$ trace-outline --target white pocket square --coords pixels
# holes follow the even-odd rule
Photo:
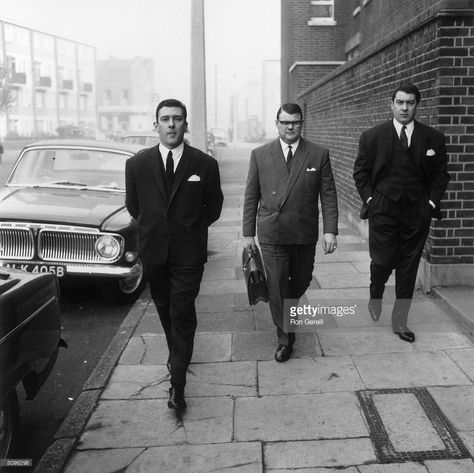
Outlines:
[[[313,167],[314,168],[307,168],[306,172],[307,171],[308,172],[313,172],[317,171],[317,169]]]
[[[197,182],[201,180],[200,176],[196,175],[192,175],[188,178],[188,182]]]
[[[436,153],[433,149],[429,149],[428,151],[427,149],[426,156],[431,157],[436,155]]]

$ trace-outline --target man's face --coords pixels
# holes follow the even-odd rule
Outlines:
[[[158,116],[158,120],[155,124],[155,127],[159,135],[160,143],[170,149],[176,148],[178,146],[183,142],[183,138],[187,128],[187,123],[184,118],[183,113],[180,107],[164,107],[159,110]]]
[[[302,125],[302,118],[300,114],[289,114],[282,110],[279,115],[276,125],[280,137],[285,143],[290,144],[294,143],[300,138]]]
[[[403,125],[407,125],[409,123],[414,120],[417,108],[417,104],[415,94],[408,94],[399,90],[396,94],[394,99],[391,104],[391,108],[393,113],[394,118]]]

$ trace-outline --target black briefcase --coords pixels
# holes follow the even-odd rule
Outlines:
[[[242,256],[242,264],[243,272],[247,288],[248,296],[250,305],[256,305],[259,301],[268,302],[268,290],[263,263],[259,249],[256,247],[247,247],[243,249]]]

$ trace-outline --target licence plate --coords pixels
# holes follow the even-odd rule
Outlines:
[[[35,274],[51,272],[60,278],[66,276],[66,267],[63,265],[57,265],[35,264],[11,263],[4,263],[3,266],[9,268],[18,269],[32,273],[37,273]]]

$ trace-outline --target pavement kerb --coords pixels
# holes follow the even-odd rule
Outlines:
[[[474,343],[474,322],[465,314],[460,310],[453,306],[449,300],[442,295],[436,288],[432,288],[431,293],[434,299],[436,299],[449,316],[456,322],[470,341]],[[472,301],[474,306],[474,299],[473,301]]]
[[[97,404],[101,394],[105,388],[116,365],[135,329],[141,320],[149,303],[149,295],[146,288],[144,292],[131,308],[112,340],[83,387],[82,391],[75,401],[68,414],[56,432],[54,441],[44,453],[32,473],[61,473],[72,451],[79,440],[90,417]]]

